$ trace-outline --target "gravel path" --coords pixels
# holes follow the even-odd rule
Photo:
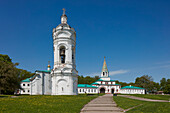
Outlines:
[[[150,99],[138,97],[127,95],[117,95],[119,96],[128,98],[140,100],[144,101],[157,102],[170,102],[167,100],[160,100]]]

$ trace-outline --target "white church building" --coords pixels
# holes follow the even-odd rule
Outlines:
[[[78,72],[76,69],[76,53],[75,55],[76,49],[76,33],[74,29],[67,24],[67,17],[65,13],[65,9],[63,9],[63,13],[61,17],[61,24],[60,24],[55,28],[53,28],[53,41],[54,59],[54,63],[53,68],[52,70],[49,64],[47,70],[36,70],[34,76],[21,81],[21,86],[22,90],[20,90],[20,94],[41,95],[74,95],[88,93],[88,94],[103,93],[120,93],[129,94],[129,90],[134,90],[130,93],[133,94],[132,92],[134,92],[134,94],[144,94],[145,89],[141,88],[138,87],[138,88],[137,92],[135,92],[136,87],[134,87],[128,88],[130,87],[121,88],[121,84],[116,84],[115,80],[111,80],[109,74],[108,68],[107,67],[105,58],[104,57],[104,61],[100,79],[90,85],[88,84],[78,84]]]

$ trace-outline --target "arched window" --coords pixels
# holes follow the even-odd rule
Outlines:
[[[106,71],[106,75],[107,77],[107,73]]]
[[[65,48],[66,47],[62,46],[60,48],[60,55],[61,63],[65,63]]]
[[[64,91],[64,88],[62,86],[62,91]]]
[[[104,71],[103,73],[103,77],[105,75]]]

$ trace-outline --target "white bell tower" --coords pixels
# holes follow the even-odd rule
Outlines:
[[[51,71],[52,77],[52,95],[77,95],[78,93],[77,88],[78,76],[78,72],[76,69],[75,58],[76,40],[76,33],[73,27],[72,29],[67,23],[67,17],[65,13],[65,9],[63,9],[63,13],[61,17],[61,24],[60,24],[55,28],[53,28],[53,33],[54,59],[54,64],[52,72]]]

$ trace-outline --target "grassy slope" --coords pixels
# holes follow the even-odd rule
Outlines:
[[[152,99],[163,100],[169,100],[170,99],[170,95],[151,95],[145,94],[147,95],[136,94],[131,95],[134,96],[135,96],[139,97]]]
[[[124,109],[126,109],[136,106],[137,106],[139,107],[137,107],[132,109],[126,112],[129,113],[169,113],[170,109],[170,103],[154,102],[149,102],[137,100],[127,98],[123,97],[116,96],[114,97],[113,97],[118,106]],[[142,105],[140,106],[137,105],[140,105],[141,103]]]
[[[22,96],[18,98],[0,98],[0,111],[3,112],[8,112],[12,113],[17,112],[17,113],[21,112],[30,113],[44,112],[45,113],[49,112],[66,113],[76,113],[80,112],[80,111],[86,103],[87,103],[91,100],[97,97],[97,95],[91,96],[79,95],[77,96]]]

